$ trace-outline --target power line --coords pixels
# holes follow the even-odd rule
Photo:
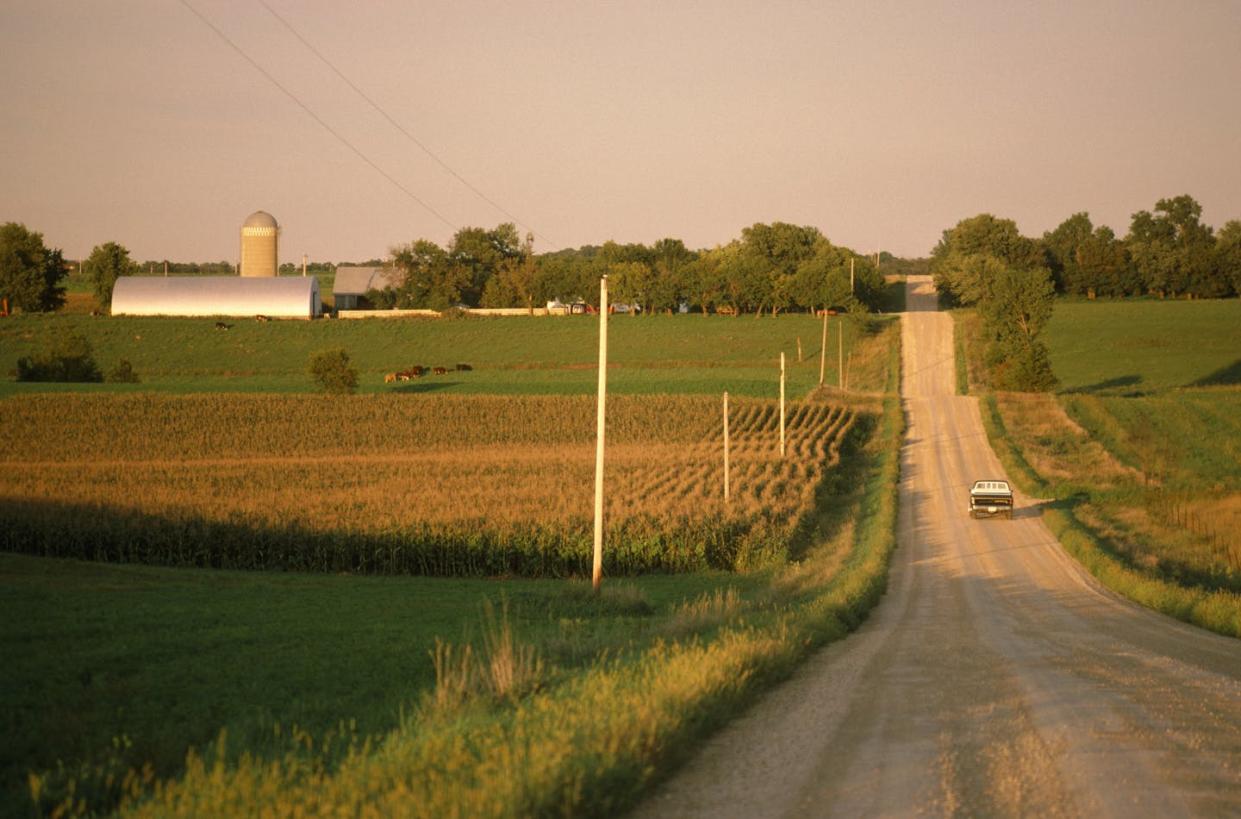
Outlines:
[[[455,231],[459,230],[458,226],[420,198],[370,158],[330,125],[312,109],[252,58],[221,30],[202,14],[187,0],[181,0],[181,3],[269,81],[310,116],[321,126],[367,164],[413,201]]]
[[[304,37],[281,15],[271,7],[267,0],[257,1],[315,56],[397,130],[454,178],[473,193],[517,224],[523,225],[545,242],[551,244],[550,240],[489,197],[450,166],[441,158],[398,122],[383,108],[352,81]]]

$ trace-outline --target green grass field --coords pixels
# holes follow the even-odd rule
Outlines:
[[[229,320],[232,330],[216,330],[214,319],[57,316],[17,316],[0,320],[0,374],[13,372],[17,359],[40,350],[56,332],[75,331],[89,339],[100,367],[106,372],[121,359],[129,360],[143,382],[136,385],[15,384],[11,375],[0,381],[0,396],[63,390],[193,392],[304,392],[316,389],[306,370],[311,354],[324,349],[344,348],[359,371],[361,392],[427,392],[589,394],[595,391],[598,354],[598,322],[587,317],[548,317],[286,321]],[[821,321],[807,314],[776,317],[662,316],[613,316],[609,323],[609,389],[617,393],[712,393],[725,391],[769,398],[778,394],[780,352],[786,353],[789,395],[803,395],[818,384]],[[832,318],[825,381],[837,383],[837,321],[845,327],[845,354],[868,355],[861,347],[871,332],[847,319]],[[384,383],[384,374],[417,365],[454,367],[463,362],[474,369],[390,386]],[[861,358],[851,369],[851,387],[882,392],[882,367],[869,368]],[[875,327],[886,327],[892,320],[879,319]],[[803,361],[797,360],[799,338]]]
[[[321,737],[342,719],[353,720],[359,736],[377,735],[396,728],[402,708],[410,710],[436,682],[430,655],[437,639],[478,643],[487,601],[498,610],[507,602],[510,619],[520,640],[552,647],[548,657],[565,673],[588,662],[601,647],[629,650],[661,635],[677,604],[728,587],[752,598],[761,577],[718,573],[646,577],[624,581],[620,605],[597,605],[586,593],[567,595],[565,582],[354,577],[191,570],[85,563],[0,554],[0,685],[5,742],[0,750],[0,803],[20,805],[27,770],[53,771],[59,758],[83,772],[106,770],[114,757],[126,768],[149,761],[161,778],[178,772],[191,745],[203,750],[224,728],[236,747],[262,753],[273,749],[275,727],[300,727]],[[113,751],[113,737],[131,742],[123,753]],[[631,595],[640,605],[624,605]]]
[[[1050,351],[1052,365],[1064,391],[1099,393],[1146,393],[1174,387],[1241,384],[1241,299],[1197,301],[1105,301],[1097,302],[1059,301],[1044,337]]]

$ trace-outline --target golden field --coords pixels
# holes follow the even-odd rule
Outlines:
[[[29,397],[0,402],[0,422],[12,435],[0,461],[0,502],[12,523],[3,536],[3,548],[39,554],[184,565],[438,574],[577,575],[588,561],[593,514],[594,398],[565,396],[357,396],[344,399],[293,395],[81,395]],[[731,410],[732,500],[723,502],[722,402],[711,396],[622,396],[609,399],[605,481],[610,570],[623,572],[755,567],[780,558],[857,415],[843,406],[813,399],[790,403],[786,416],[787,454],[780,458],[778,405],[770,401],[734,398]]]

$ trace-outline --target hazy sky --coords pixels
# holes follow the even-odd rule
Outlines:
[[[265,0],[303,37],[454,171],[537,234],[536,249],[681,237],[692,248],[727,242],[749,224],[779,220],[818,226],[834,243],[922,256],[956,220],[985,211],[1015,219],[1024,234],[1039,235],[1080,209],[1124,235],[1132,213],[1164,197],[1190,192],[1212,226],[1241,216],[1241,1],[1081,2],[525,2],[360,2]],[[108,240],[121,242],[139,259],[235,260],[241,221],[256,208],[272,212],[282,225],[281,260],[355,260],[384,255],[393,244],[426,237],[445,244],[457,226],[493,226],[510,218],[463,185],[365,103],[256,0],[187,0],[328,125],[447,221],[410,199],[285,95],[178,0],[0,0],[0,221],[21,221],[73,258]]]

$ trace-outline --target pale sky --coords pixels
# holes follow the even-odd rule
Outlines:
[[[359,2],[266,0],[298,33],[444,163],[504,210],[477,196],[367,105],[256,0],[186,0],[347,141],[446,220],[413,201],[294,103],[178,0],[0,0],[0,221],[21,221],[74,259],[107,240],[125,244],[136,259],[236,260],[240,223],[255,209],[269,210],[282,225],[281,261],[366,259],[417,237],[446,243],[456,228],[516,221],[537,234],[536,250],[680,237],[693,249],[728,242],[755,221],[816,225],[835,243],[910,256],[927,254],[945,228],[982,211],[1013,219],[1026,235],[1040,235],[1079,210],[1124,235],[1133,212],[1183,192],[1195,196],[1212,226],[1241,216],[1241,0],[1074,2],[546,2]]]

